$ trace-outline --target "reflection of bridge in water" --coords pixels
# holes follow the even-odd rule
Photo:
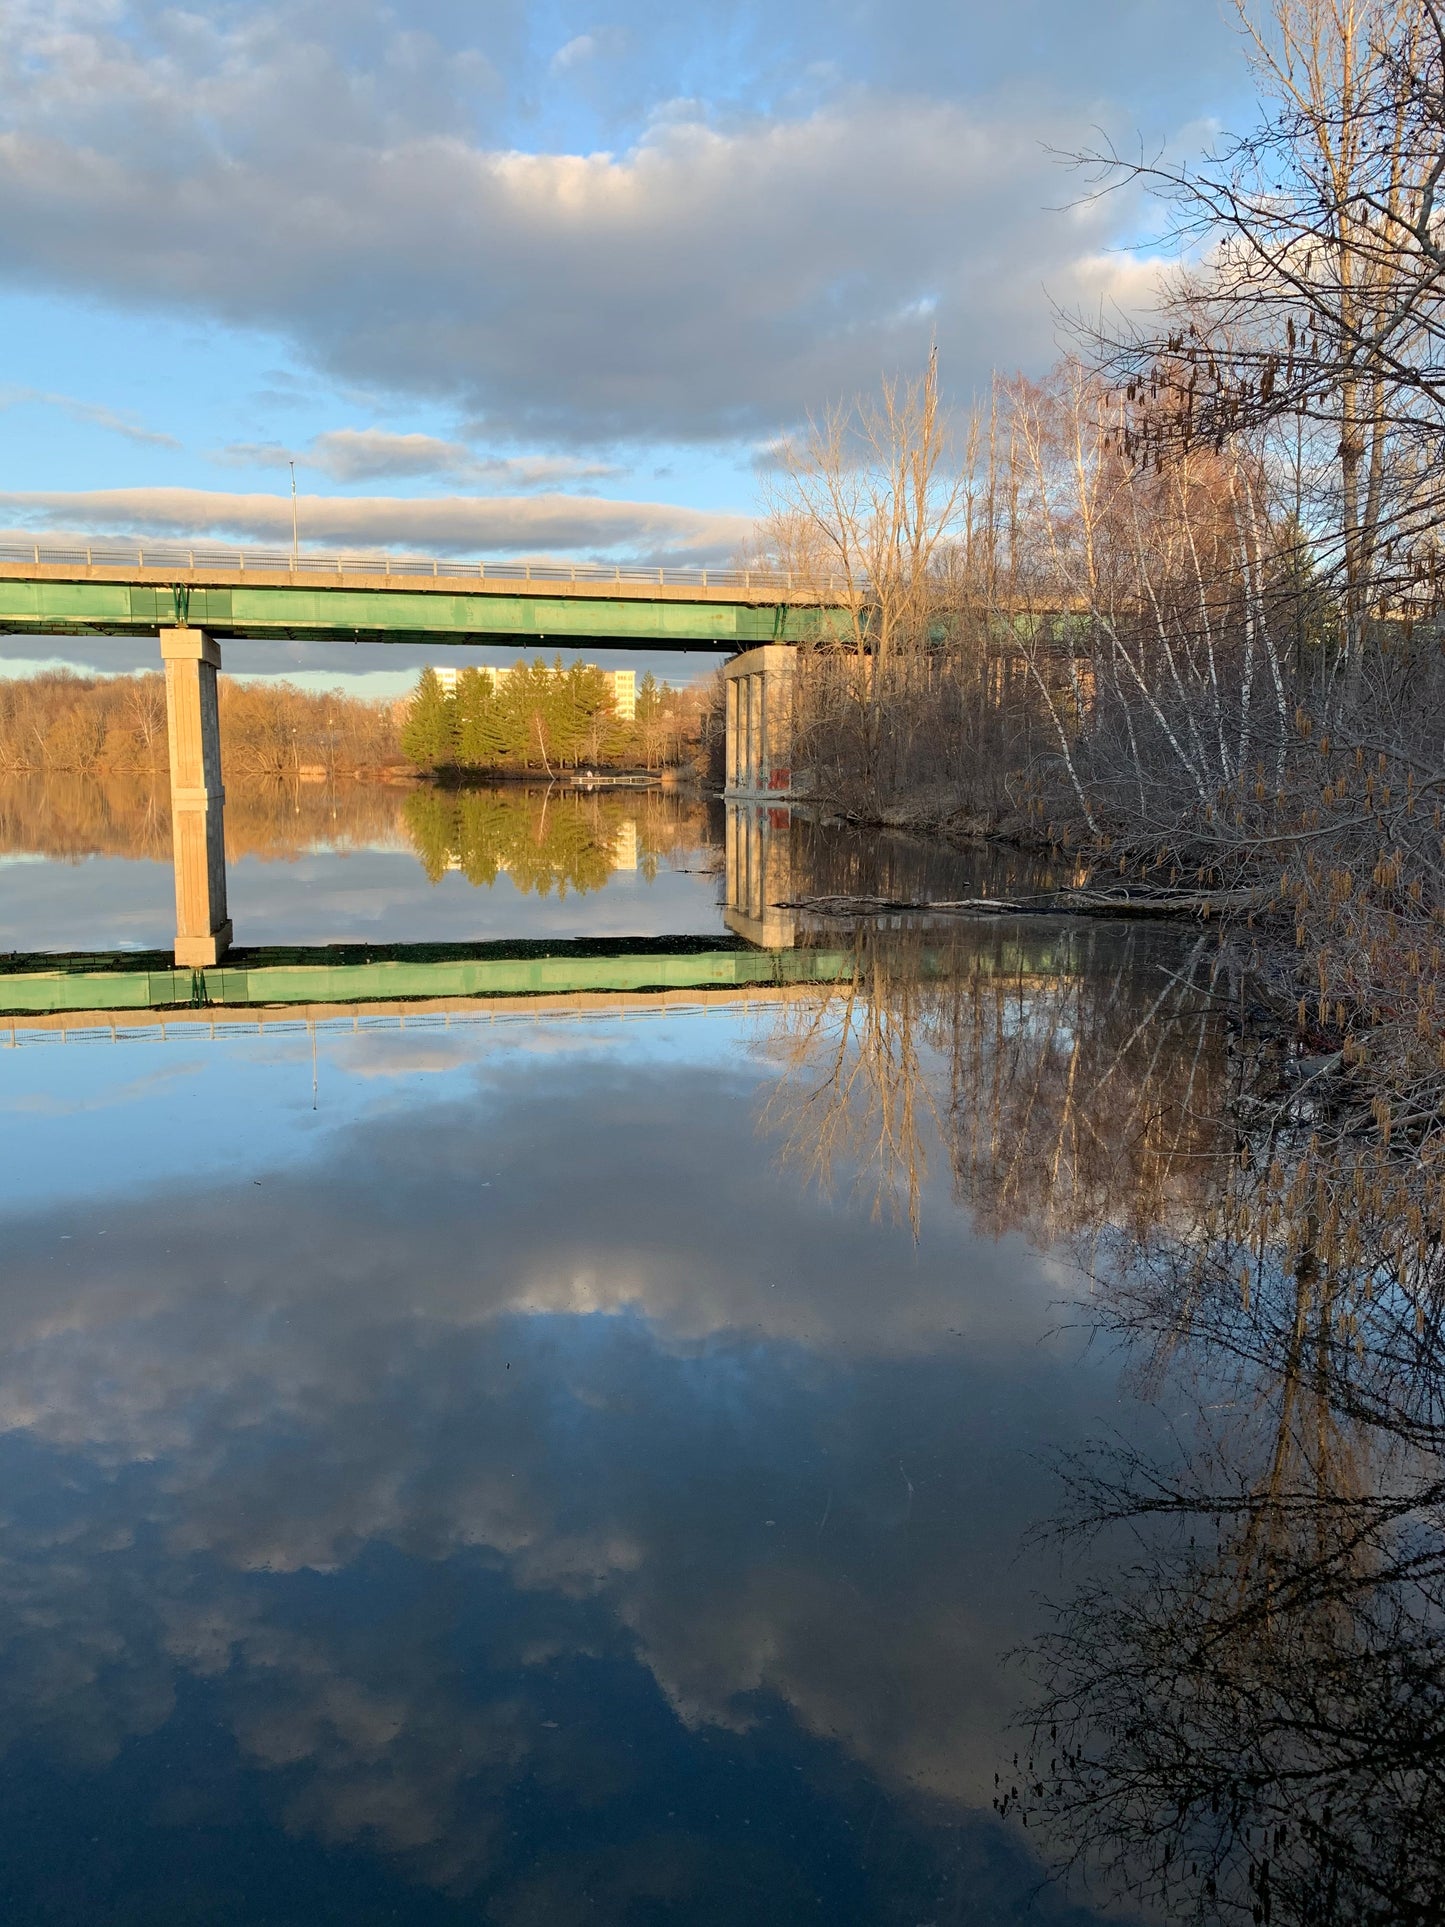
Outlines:
[[[784,802],[731,802],[726,808],[723,918],[726,935],[235,948],[211,965],[178,963],[168,952],[0,956],[0,1038],[35,1030],[111,1030],[165,1013],[167,1021],[212,1022],[249,1013],[253,1021],[314,1020],[361,1010],[398,1017],[523,1009],[595,1012],[678,1002],[748,1001],[797,993],[851,978],[859,968],[852,929],[827,931],[789,907],[800,885],[817,886],[811,826]],[[1065,965],[1057,934],[1004,938],[996,924],[963,965],[974,974],[1028,976]],[[931,928],[918,964],[926,974],[960,967],[959,927],[948,941]]]
[[[119,1025],[141,1013],[167,1012],[186,1021],[217,1011],[322,1014],[362,1006],[401,1013],[451,1004],[459,1011],[487,1005],[610,1008],[620,999],[745,998],[836,978],[847,965],[846,953],[833,945],[797,945],[796,919],[772,906],[791,874],[791,812],[780,806],[728,806],[725,935],[413,944],[369,944],[229,949],[213,963],[190,963],[162,952],[121,952],[0,958],[0,1024],[66,1029],[97,1023]],[[172,810],[178,844],[183,833],[179,811]]]
[[[548,1000],[772,990],[835,978],[847,960],[836,946],[796,946],[796,919],[770,902],[792,872],[790,814],[785,808],[728,805],[726,897],[722,911],[727,937],[584,938],[441,944],[338,944],[229,950],[216,964],[180,964],[163,952],[102,952],[88,956],[16,956],[0,961],[0,1013],[15,1020],[105,1014],[119,1021],[129,1012],[327,1008],[365,1003],[403,1008],[445,1000]]]

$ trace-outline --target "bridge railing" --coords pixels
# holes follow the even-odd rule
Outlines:
[[[759,592],[839,594],[845,587],[841,580],[797,580],[793,572],[767,569],[655,568],[617,564],[540,561],[481,561],[368,552],[323,553],[207,544],[19,541],[0,541],[0,564],[86,568],[275,573],[314,580],[362,573],[402,579],[470,578],[511,582],[717,588]]]

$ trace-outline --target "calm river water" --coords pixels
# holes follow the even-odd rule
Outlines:
[[[1258,1624],[1231,1621],[1260,1567],[1284,1618],[1301,1510],[1260,1519],[1250,1494],[1322,1493],[1322,1413],[1358,1496],[1367,1446],[1314,1375],[1305,1416],[1277,1417],[1301,1377],[1299,1275],[1266,1260],[1244,1309],[1193,1263],[1238,1143],[1228,1097],[1241,1065],[1197,934],[1030,921],[914,926],[811,926],[848,957],[838,986],[737,1002],[349,1016],[265,1027],[140,1020],[88,1039],[17,1027],[0,1058],[0,1917],[18,1922],[161,1924],[573,1923],[1049,1923],[1226,1916],[1222,1893],[1257,1894],[1268,1765],[1255,1723],[1275,1687]],[[727,908],[719,807],[681,798],[365,793],[229,799],[232,911],[245,942],[722,932]],[[142,798],[60,790],[0,801],[0,949],[163,945],[170,891],[162,818]],[[1020,884],[1016,865],[786,824],[796,891],[965,896]],[[1383,1798],[1298,1727],[1337,1817]],[[1336,1588],[1325,1631],[1290,1620],[1293,1664],[1351,1651]],[[1331,1917],[1287,1904],[1288,1843],[1264,1876],[1274,1920]],[[1173,1667],[1229,1620],[1187,1703]],[[1182,1884],[1150,1861],[1183,1802]],[[1056,1533],[1111,1505],[1128,1535]],[[1103,1858],[1088,1876],[1062,1872],[1082,1833]],[[1299,1847],[1306,1884],[1344,1845]],[[1253,1702],[1224,1661],[1237,1634]],[[1220,1790],[1240,1808],[1220,1847]],[[1268,1347],[1293,1330],[1292,1367]]]

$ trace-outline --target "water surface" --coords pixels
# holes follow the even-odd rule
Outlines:
[[[68,1034],[17,1024],[0,1047],[0,1899],[7,1919],[53,1922],[883,1923],[1223,1919],[1264,1881],[1272,1919],[1311,1920],[1343,1880],[1384,1919],[1436,1918],[1430,1760],[1437,1732],[1432,1322],[1376,1262],[1333,1273],[1320,1227],[1366,1193],[1317,1149],[1293,1204],[1288,1098],[1244,1102],[1268,1066],[1234,1016],[1208,934],[1044,919],[827,921],[800,911],[795,934],[842,950],[836,985],[688,1005],[635,995],[586,1014],[511,1005],[303,1019],[184,1011]],[[723,929],[742,827],[759,841],[752,873],[807,896],[957,897],[1036,886],[1047,869],[760,812],[743,827],[696,799],[381,795],[323,829],[324,798],[231,812],[233,905],[247,938],[416,934],[414,903],[461,902],[487,935],[534,934],[514,912],[656,918],[678,934]],[[95,947],[131,899],[76,889],[75,878],[168,876],[161,820],[115,797],[10,802],[0,897],[17,948]],[[300,881],[284,913],[245,883],[250,864]],[[406,868],[401,908],[374,883],[381,858]],[[1266,1116],[1273,1153],[1244,1157]],[[1392,1705],[1388,1744],[1361,1736]]]

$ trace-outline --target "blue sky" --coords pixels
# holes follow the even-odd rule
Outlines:
[[[1245,110],[1249,78],[1235,31],[1216,0],[750,0],[679,8],[656,0],[435,0],[162,5],[152,0],[0,0],[0,528],[289,540],[288,459],[296,459],[303,535],[318,545],[722,563],[745,538],[768,445],[811,411],[922,361],[936,333],[946,387],[964,402],[997,367],[1041,370],[1056,354],[1056,308],[1142,299],[1151,279],[1148,211],[1126,202],[1070,207],[1081,184],[1048,153],[1094,137],[1190,148]]]

